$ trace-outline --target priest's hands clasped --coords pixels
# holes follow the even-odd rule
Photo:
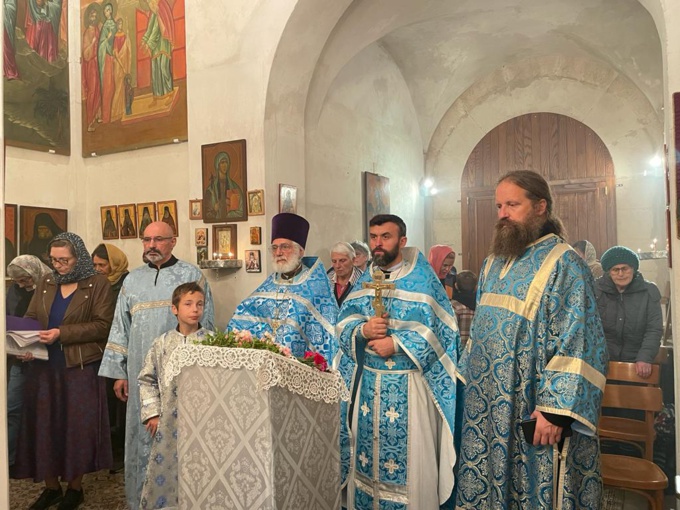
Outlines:
[[[388,314],[384,313],[381,317],[372,317],[362,326],[362,334],[367,340],[381,339],[387,337],[388,321]]]

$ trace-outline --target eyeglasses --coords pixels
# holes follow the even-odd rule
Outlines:
[[[73,260],[73,257],[69,258],[56,258],[50,257],[49,259],[53,266],[59,264],[57,265],[63,266],[68,265],[71,260]]]
[[[294,246],[292,244],[288,243],[284,243],[278,245],[274,244],[270,246],[270,251],[273,252],[277,252],[279,249],[284,252],[288,252],[292,250]]]
[[[625,266],[621,267],[615,267],[610,269],[609,272],[615,274],[624,274],[628,273],[632,271],[632,267],[628,266]]]
[[[157,244],[161,243],[162,242],[170,240],[174,238],[173,236],[167,237],[155,236],[157,237],[144,237],[143,236],[142,241],[144,244],[148,244],[152,242],[152,241]]]

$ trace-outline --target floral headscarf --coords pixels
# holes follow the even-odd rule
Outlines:
[[[51,269],[37,257],[33,255],[20,255],[13,259],[8,266],[7,271],[8,275],[13,278],[19,277],[22,272],[28,274],[32,279],[34,284],[33,288],[47,274],[51,273]]]
[[[50,252],[51,248],[55,241],[61,240],[69,243],[77,260],[75,265],[72,271],[64,275],[60,275],[57,271],[53,271],[53,275],[57,284],[65,284],[77,282],[97,274],[94,267],[91,257],[82,239],[76,234],[69,232],[64,232],[54,237],[50,242],[48,246],[48,255]]]
[[[111,268],[111,273],[107,277],[111,285],[113,285],[118,282],[123,275],[128,272],[128,260],[124,252],[115,246],[111,244],[104,243],[104,246],[108,255],[108,261]]]

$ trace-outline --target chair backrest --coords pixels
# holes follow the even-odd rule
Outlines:
[[[620,381],[647,385],[652,386],[658,386],[660,379],[660,372],[659,365],[652,364],[652,374],[647,378],[642,378],[637,375],[635,369],[635,363],[621,362],[611,361],[613,362],[609,362],[607,378],[608,381]]]
[[[606,384],[602,402],[602,407],[630,409],[653,412],[659,412],[663,406],[663,398],[662,391],[659,387],[649,386],[641,386],[610,384]]]

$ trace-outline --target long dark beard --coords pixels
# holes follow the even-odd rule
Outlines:
[[[491,253],[497,257],[506,258],[520,257],[529,245],[539,238],[542,227],[544,223],[544,218],[540,216],[533,216],[525,223],[521,223],[506,219],[502,219],[497,222],[495,228],[492,242]]]

